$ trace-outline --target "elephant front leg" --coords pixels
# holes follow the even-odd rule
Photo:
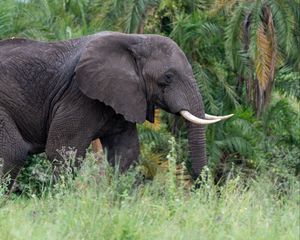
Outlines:
[[[62,124],[59,122],[54,122],[51,126],[47,140],[46,147],[45,151],[47,156],[52,163],[54,170],[55,175],[59,175],[60,171],[64,171],[64,167],[69,166],[71,160],[75,160],[74,164],[76,168],[80,167],[82,161],[81,160],[85,157],[86,151],[92,139],[92,134],[88,130],[84,131],[84,130],[77,128],[73,128],[72,124]]]
[[[126,124],[125,130],[117,134],[107,136],[101,138],[101,142],[103,145],[105,151],[107,151],[108,161],[114,166],[119,166],[120,171],[123,172],[127,170],[132,164],[138,162],[139,150],[139,142],[136,124],[128,122]]]

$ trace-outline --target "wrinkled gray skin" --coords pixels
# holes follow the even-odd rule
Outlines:
[[[103,145],[108,151],[108,159],[114,166],[117,155],[120,162],[120,167],[123,172],[133,163],[137,161],[139,152],[139,142],[137,133],[136,124],[146,120],[153,121],[154,115],[154,105],[174,114],[178,114],[180,110],[187,110],[197,117],[204,118],[204,110],[202,100],[191,67],[184,54],[176,44],[168,38],[156,35],[131,35],[108,32],[93,35],[72,40],[49,43],[22,39],[12,39],[0,41],[0,158],[4,159],[2,174],[10,173],[13,180],[24,164],[28,154],[33,154],[45,151],[50,161],[55,159],[62,160],[57,150],[65,146],[76,147],[78,156],[84,157],[87,148],[92,140],[100,138]],[[198,126],[187,122],[189,147],[194,177],[198,176],[202,168],[206,163],[205,140],[205,131],[203,126]],[[61,164],[61,161],[54,161],[53,164]]]

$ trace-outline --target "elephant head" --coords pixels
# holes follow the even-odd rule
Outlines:
[[[139,123],[144,122],[146,119],[153,122],[154,116],[154,107],[156,106],[174,114],[181,114],[187,121],[189,149],[194,177],[198,176],[201,170],[206,163],[205,129],[204,125],[217,122],[224,118],[230,117],[231,115],[220,117],[209,115],[205,115],[202,99],[190,65],[185,55],[175,42],[168,38],[156,35],[139,35],[115,33],[107,33],[94,36],[85,47],[75,71],[76,71],[75,78],[82,92],[89,97],[100,101],[112,107],[116,113],[122,114],[127,121]]]

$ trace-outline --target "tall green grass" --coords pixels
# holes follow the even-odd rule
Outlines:
[[[143,181],[137,169],[133,169],[124,175],[120,175],[117,171],[105,164],[105,175],[99,175],[99,168],[97,162],[93,156],[89,154],[83,166],[76,176],[65,174],[58,183],[52,184],[46,183],[39,197],[34,190],[29,194],[14,195],[11,199],[4,201],[4,195],[0,196],[0,240],[23,239],[111,239],[263,239],[299,239],[299,183],[293,176],[286,176],[284,187],[267,173],[263,174],[255,179],[245,179],[236,174],[229,176],[225,184],[221,186],[215,185],[208,170],[207,179],[201,183],[199,188],[188,190],[180,186],[171,173],[156,175],[153,181]]]

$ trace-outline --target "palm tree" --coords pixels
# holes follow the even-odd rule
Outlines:
[[[254,0],[250,1],[244,0],[217,0],[212,11],[225,10],[225,14],[231,16],[226,29],[226,40],[225,45],[228,59],[231,65],[239,75],[238,79],[237,88],[240,94],[245,84],[246,89],[247,101],[252,102],[258,117],[270,102],[270,98],[274,83],[275,72],[278,67],[283,64],[283,59],[296,62],[295,66],[299,69],[300,59],[299,54],[294,54],[300,51],[299,29],[300,9],[300,0],[294,0],[289,1],[281,0],[276,0],[272,1],[262,0]]]
[[[12,37],[24,37],[45,40],[51,40],[66,39],[83,35],[93,32],[97,29],[100,30],[100,24],[97,18],[97,13],[92,10],[96,5],[99,13],[102,9],[102,5],[97,4],[98,0],[16,0],[0,0],[0,34],[1,38]]]
[[[224,49],[221,43],[222,41],[222,29],[217,25],[209,20],[204,11],[196,10],[191,14],[180,14],[173,23],[173,29],[170,35],[170,37],[176,41],[186,54],[192,65],[199,87],[202,91],[204,103],[207,111],[216,114],[222,114],[222,111],[230,110],[221,107],[225,105],[229,108],[238,105],[236,94],[233,87],[230,82],[227,66],[224,63]]]
[[[129,0],[125,1],[121,0],[113,0],[111,1],[105,1],[104,7],[106,10],[104,16],[104,20],[102,28],[106,29],[122,31],[128,33],[144,33],[144,28],[147,17],[148,11],[153,7],[157,5],[159,1],[157,0]]]

